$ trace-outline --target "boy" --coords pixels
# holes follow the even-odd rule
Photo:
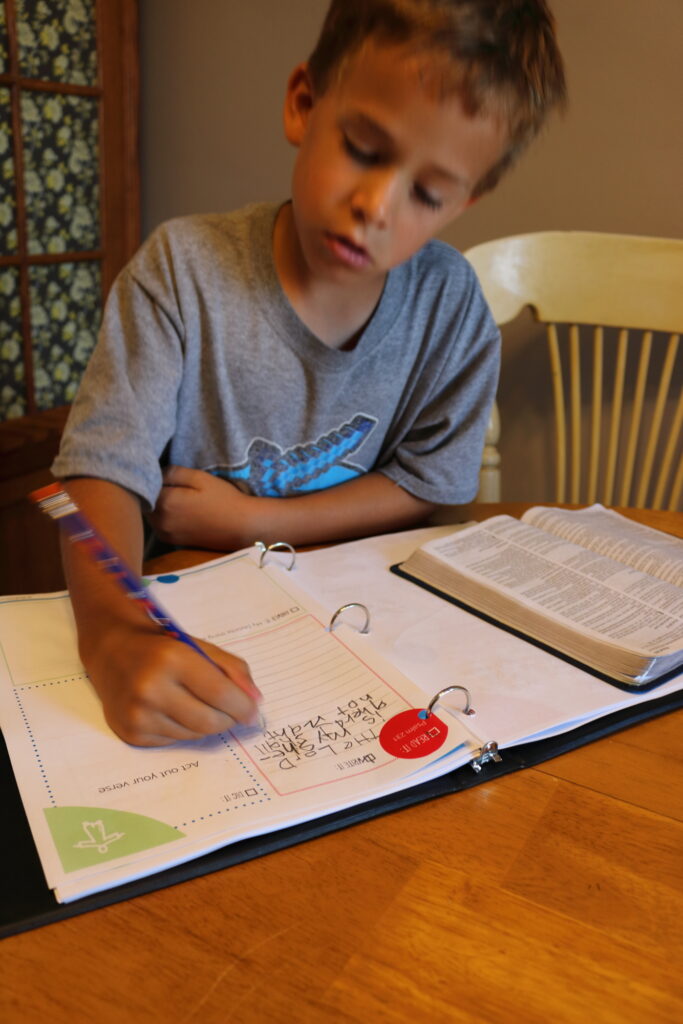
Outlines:
[[[290,201],[278,207],[260,204],[234,214],[185,218],[160,227],[117,279],[107,304],[103,328],[53,469],[83,509],[133,566],[142,564],[142,507],[161,538],[178,545],[225,549],[281,538],[295,544],[345,538],[413,525],[439,503],[465,502],[475,494],[483,436],[497,380],[498,335],[469,266],[452,248],[430,240],[494,183],[564,95],[562,66],[545,0],[333,0],[316,50],[289,78],[284,109],[285,136],[298,149]],[[216,666],[162,635],[75,546],[65,548],[64,557],[79,633],[80,653],[113,730],[132,744],[159,745],[218,732],[253,717],[258,693],[242,660],[204,643]]]

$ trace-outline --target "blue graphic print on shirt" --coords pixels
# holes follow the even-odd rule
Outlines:
[[[365,469],[347,461],[348,456],[359,449],[376,425],[378,419],[358,413],[353,419],[332,430],[315,441],[284,450],[273,442],[258,437],[250,443],[245,461],[237,465],[211,467],[209,471],[220,477],[243,487],[252,494],[267,497],[281,497],[328,488],[360,475]]]

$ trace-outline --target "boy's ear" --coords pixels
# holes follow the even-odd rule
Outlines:
[[[306,130],[309,116],[314,104],[314,93],[307,63],[302,63],[295,68],[288,80],[284,105],[283,116],[285,135],[287,139],[292,145],[299,146],[303,140]]]

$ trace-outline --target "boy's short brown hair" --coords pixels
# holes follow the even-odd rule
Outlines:
[[[449,57],[449,75],[444,87],[459,94],[467,114],[473,116],[481,112],[501,116],[507,125],[509,144],[500,160],[476,185],[472,194],[474,198],[493,188],[524,147],[536,136],[552,107],[565,105],[566,91],[563,64],[555,36],[554,18],[544,0],[332,0],[318,42],[308,62],[314,88],[321,94],[329,87],[332,77],[341,74],[345,61],[368,39],[387,44],[406,44],[418,50],[435,51]]]

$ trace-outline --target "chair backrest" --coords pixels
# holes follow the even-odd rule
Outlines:
[[[576,503],[598,501],[627,506],[678,509],[683,488],[683,359],[678,351],[683,322],[683,240],[597,233],[552,231],[509,237],[477,245],[464,253],[476,271],[496,321],[501,325],[515,318],[528,305],[547,328],[556,423],[556,501]],[[654,404],[647,408],[648,374],[654,378]],[[588,428],[584,439],[584,408],[588,416]]]

